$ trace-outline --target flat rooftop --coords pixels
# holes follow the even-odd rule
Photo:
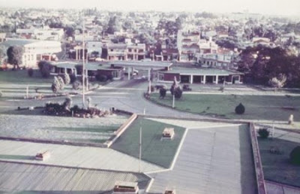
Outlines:
[[[56,165],[67,167],[88,168],[97,169],[118,171],[133,172],[139,172],[139,162],[141,167],[140,168],[142,172],[154,171],[158,170],[162,170],[163,168],[153,164],[143,161],[140,162],[138,159],[123,153],[107,148],[86,147],[52,144],[38,143],[24,142],[18,141],[0,140],[0,161],[5,161],[20,162],[29,164],[33,164]],[[50,158],[44,161],[39,161],[34,158],[36,154],[45,151],[50,151]]]
[[[168,74],[168,73],[172,74],[177,73],[175,74],[186,75],[213,75],[225,76],[232,75],[242,75],[242,73],[235,71],[212,68],[188,68],[176,67],[172,67],[172,69],[168,71],[162,73]]]
[[[111,65],[123,67],[127,67],[146,68],[166,68],[172,66],[173,63],[160,61],[112,61],[108,63]]]
[[[193,194],[202,193],[212,193],[216,194],[221,193],[251,194],[256,193],[256,181],[248,127],[247,125],[233,124],[224,124],[223,126],[216,122],[217,125],[213,126],[198,125],[193,128],[188,129],[182,144],[178,151],[178,156],[173,167],[168,171],[157,172],[147,174],[155,180],[150,189],[149,193],[158,193],[164,191],[166,188],[171,189],[176,189],[176,192]],[[166,119],[165,122],[172,123],[175,121]],[[160,122],[165,119],[159,119]]]
[[[111,193],[112,190],[116,182],[121,181],[136,182],[141,190],[145,190],[150,181],[150,178],[143,174],[139,173],[132,173],[97,170],[73,168],[56,167],[50,166],[27,164],[4,162],[0,162],[0,174],[1,172],[0,181],[1,185],[0,188],[0,192],[31,193],[72,193]]]

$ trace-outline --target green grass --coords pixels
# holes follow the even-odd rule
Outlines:
[[[43,78],[40,73],[39,70],[34,70],[34,72],[33,77],[29,77],[27,73],[27,70],[17,70],[15,71],[10,70],[6,71],[0,71],[0,84],[7,83],[24,85],[33,84],[31,85],[47,84],[51,84],[53,80],[53,77],[50,76],[49,78]]]
[[[267,120],[282,120],[287,121],[290,115],[293,114],[295,119],[300,118],[300,114],[299,110],[300,106],[300,97],[272,96],[265,96],[243,95],[222,95],[200,94],[183,94],[182,98],[175,101],[175,108],[179,110],[198,114],[209,115],[213,115],[226,118],[235,119],[244,119]],[[150,100],[156,103],[166,106],[171,107],[172,105],[172,99],[171,95],[167,95],[164,99],[160,99],[158,93],[154,93],[150,95]],[[246,111],[243,115],[239,115],[235,114],[235,107],[241,102],[245,107]],[[293,107],[296,109],[294,110],[287,109],[283,107]]]
[[[185,130],[184,128],[150,120],[143,118],[139,118],[133,122],[133,123],[119,138],[112,146],[112,148],[119,151],[127,154],[137,158],[139,157],[139,143],[140,127],[142,127],[142,159],[149,162],[159,165],[165,168],[169,168],[172,162]],[[175,135],[173,140],[161,140],[163,130],[167,127],[173,127],[175,131]]]
[[[297,166],[290,163],[289,158],[290,153],[295,147],[299,145],[299,143],[297,143],[281,139],[264,139],[258,138],[263,168],[265,179],[277,182],[294,186],[300,187],[300,165]],[[277,146],[283,154],[274,154],[270,153],[270,149],[273,146]]]

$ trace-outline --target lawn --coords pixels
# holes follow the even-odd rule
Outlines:
[[[298,187],[300,187],[300,166],[297,166],[290,163],[289,159],[289,155],[293,148],[294,148],[300,144],[298,143],[277,138],[271,139],[262,139],[258,138],[263,168],[265,179]],[[270,148],[274,146],[278,147],[281,153],[282,154],[274,154],[270,153]]]
[[[300,97],[282,96],[265,96],[243,95],[224,95],[202,94],[183,94],[182,98],[175,101],[175,108],[179,110],[199,114],[208,115],[212,115],[225,118],[236,119],[243,119],[266,120],[276,120],[287,121],[290,115],[293,114],[296,121],[300,118],[300,114],[299,110],[300,106]],[[150,100],[156,103],[166,106],[171,107],[172,105],[172,99],[171,95],[167,95],[164,99],[160,99],[158,93],[154,93],[150,95]],[[243,115],[239,115],[235,114],[235,107],[241,102],[245,107],[246,111]]]
[[[7,71],[0,71],[0,84],[8,83],[22,85],[34,85],[47,84],[51,85],[51,84],[53,81],[53,77],[50,76],[49,78],[43,78],[40,73],[39,70],[34,70],[34,72],[33,77],[29,77],[27,73],[27,70],[20,70],[12,71],[14,70],[9,70]]]
[[[127,154],[137,158],[139,157],[139,145],[140,127],[142,127],[142,160],[144,160],[161,166],[165,168],[169,168],[172,162],[185,130],[185,129],[180,127],[167,124],[159,122],[152,121],[145,118],[139,118],[133,122],[133,123],[119,138],[112,146],[112,148],[119,151]],[[175,137],[171,140],[161,140],[163,130],[167,127],[173,127],[175,131]]]

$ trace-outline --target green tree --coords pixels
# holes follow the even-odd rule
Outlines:
[[[38,64],[39,69],[41,73],[42,77],[47,78],[50,76],[51,71],[53,67],[51,63],[47,61],[40,61]]]
[[[7,53],[8,59],[8,63],[14,66],[14,68],[15,70],[17,66],[17,69],[21,68],[18,66],[22,63],[23,49],[20,47],[19,47],[12,46],[8,48]]]

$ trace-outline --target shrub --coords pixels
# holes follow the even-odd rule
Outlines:
[[[40,70],[42,77],[47,78],[50,76],[50,73],[53,67],[49,62],[45,61],[40,61],[38,64],[38,66]]]
[[[59,89],[59,87],[58,83],[54,82],[53,84],[52,82],[51,88],[53,92],[53,93],[57,93]]]
[[[72,88],[75,90],[78,90],[81,84],[81,82],[77,81],[76,81],[72,84]]]
[[[97,80],[101,82],[106,82],[108,78],[106,75],[99,75],[99,73],[96,77]]]
[[[57,79],[59,83],[59,89],[62,90],[64,89],[64,84],[65,86],[64,79],[60,76],[58,76]]]
[[[290,159],[293,164],[300,165],[300,146],[298,146],[294,148],[290,154]]]
[[[29,68],[27,72],[29,77],[32,77],[34,72],[32,68],[30,68],[30,70]]]
[[[241,103],[237,106],[236,106],[235,110],[236,114],[243,114],[245,112],[245,108],[243,104]]]
[[[268,129],[266,128],[262,128],[258,130],[258,133],[260,137],[264,139],[268,138],[268,137],[270,133]]]
[[[70,84],[71,80],[69,74],[67,73],[65,73],[63,78],[65,85],[66,85]]]
[[[176,99],[180,99],[182,96],[182,92],[183,94],[182,88],[179,86],[174,89],[174,94]]]
[[[63,106],[65,110],[69,111],[72,104],[72,100],[69,96],[68,98],[66,98],[62,106]]]
[[[167,92],[166,88],[162,87],[162,89],[161,87],[159,91],[160,93],[160,98],[164,98],[165,97]]]
[[[73,84],[76,80],[77,79],[74,73],[73,72],[70,76],[70,83]]]

